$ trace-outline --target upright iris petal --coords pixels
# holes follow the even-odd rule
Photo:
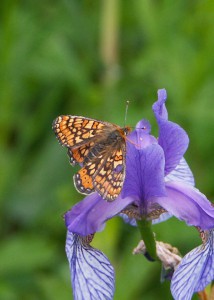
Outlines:
[[[132,197],[138,205],[146,208],[147,205],[152,198],[156,196],[160,197],[165,195],[164,180],[164,154],[162,148],[156,143],[149,144],[145,148],[141,145],[139,145],[138,140],[142,139],[142,143],[143,143],[145,135],[141,134],[138,132],[134,132],[130,137],[130,138],[134,144],[128,143],[127,148],[127,169],[125,182],[121,197],[123,198]],[[138,150],[135,145],[140,148]]]
[[[159,136],[158,141],[160,145],[164,151],[166,163],[165,164],[165,175],[169,174],[179,163],[187,149],[189,143],[189,139],[185,131],[177,124],[168,120],[168,114],[165,106],[165,102],[167,97],[165,88],[158,91],[158,100],[153,105],[153,111],[155,115],[158,124],[159,130]]]

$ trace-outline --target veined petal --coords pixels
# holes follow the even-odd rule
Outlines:
[[[106,221],[116,215],[124,208],[130,203],[133,202],[133,199],[126,197],[126,199],[121,199],[120,195],[114,202],[108,202],[102,199],[103,198],[96,193],[94,193],[84,198],[81,202],[78,203],[70,210],[65,213],[65,221],[67,229],[71,232],[73,232],[83,236],[88,236],[86,235],[92,234],[103,229]]]
[[[106,256],[100,251],[92,247],[88,244],[83,243],[81,237],[68,231],[67,233],[66,246],[66,252],[69,263],[70,268],[74,300],[109,300],[113,299],[115,278],[114,280],[114,270],[111,264]]]
[[[193,293],[203,290],[214,278],[214,232],[213,230],[209,232],[209,237],[205,245],[202,245],[194,249],[185,256],[184,257],[176,270],[173,275],[171,283],[171,291],[173,296],[175,300],[191,300]]]
[[[213,228],[214,224],[214,208],[205,196],[201,193],[195,188],[187,184],[181,183],[183,182],[166,182],[165,184],[167,195],[167,197],[161,197],[154,200],[160,205],[179,219],[185,221],[189,225],[197,226],[204,230]]]
[[[190,186],[195,186],[195,183],[193,174],[188,165],[185,159],[183,158],[182,158],[179,163],[173,171],[171,172],[165,177],[165,181],[180,181],[192,185]]]
[[[158,141],[161,147],[163,148],[165,156],[165,175],[169,174],[178,164],[186,151],[188,147],[189,141],[188,135],[186,133],[180,126],[175,123],[168,121],[167,111],[165,105],[167,95],[165,90],[158,90],[158,99],[153,105],[153,111],[155,115],[159,128],[159,136]]]

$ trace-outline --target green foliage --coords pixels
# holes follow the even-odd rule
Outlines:
[[[0,215],[1,219],[0,264],[0,298],[5,300],[28,299],[72,299],[68,266],[64,250],[64,244],[66,232],[62,216],[64,212],[82,198],[73,187],[72,174],[76,171],[69,166],[65,151],[58,144],[51,129],[52,119],[61,114],[83,115],[124,125],[125,100],[131,100],[128,115],[128,123],[132,126],[143,117],[149,119],[153,125],[153,134],[158,135],[150,106],[156,99],[157,89],[165,87],[169,93],[167,105],[171,119],[182,125],[190,135],[190,146],[186,156],[196,178],[197,187],[212,200],[214,195],[213,175],[214,171],[213,149],[214,145],[213,132],[214,120],[213,91],[214,67],[213,44],[214,36],[213,19],[214,5],[212,1],[122,1],[93,1],[89,0],[31,1],[2,0],[0,6],[0,163],[1,168],[0,185]],[[108,222],[106,230],[96,235],[94,244],[110,258],[116,270],[116,292],[115,299],[170,299],[169,283],[159,284],[161,267],[158,263],[148,263],[143,257],[131,255],[132,250],[137,244],[140,238],[138,231],[125,224],[119,218]],[[184,254],[199,243],[196,231],[175,220],[170,221],[155,227],[159,240],[170,242]],[[116,39],[108,39],[108,31]]]

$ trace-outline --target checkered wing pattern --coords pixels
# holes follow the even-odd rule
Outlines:
[[[73,165],[73,166],[77,163],[78,163],[82,164],[84,160],[85,156],[86,158],[90,151],[90,150],[94,145],[94,143],[96,142],[92,141],[87,144],[83,144],[85,145],[79,147],[79,148],[74,149],[70,148],[68,148],[68,154],[71,165]]]
[[[120,128],[119,126],[109,123],[87,118],[67,115],[69,116],[61,116],[56,119],[53,124],[53,128],[60,143],[64,146],[68,148],[68,154],[72,165],[79,163],[82,167],[77,174],[74,175],[74,183],[76,188],[80,193],[89,194],[96,191],[106,200],[111,201],[118,197],[121,191],[125,177],[125,161],[126,149],[125,136],[130,130],[128,127],[124,128]]]
[[[112,124],[99,121],[93,119],[76,116],[64,115],[66,116],[60,116],[54,121],[52,126],[57,138],[61,145],[68,148],[68,156],[69,154],[71,164],[74,165],[77,163],[82,163],[84,159],[87,155],[90,149],[105,129],[106,127],[113,126]]]
[[[116,149],[110,145],[103,156],[101,155],[90,161],[76,174],[74,176],[74,182],[77,190],[82,193],[87,194],[91,194],[93,187],[105,200],[112,201],[116,199],[120,193],[122,188],[125,176],[125,144],[121,141],[117,144]]]

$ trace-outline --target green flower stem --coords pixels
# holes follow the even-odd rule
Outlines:
[[[141,237],[143,240],[145,244],[147,252],[151,258],[153,260],[157,260],[156,249],[156,244],[153,232],[151,226],[151,222],[144,219],[137,221],[137,224],[140,231]]]

